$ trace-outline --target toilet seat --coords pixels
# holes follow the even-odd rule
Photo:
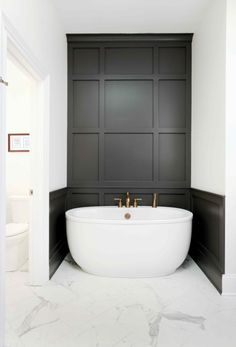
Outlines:
[[[28,231],[29,225],[26,223],[8,223],[6,226],[6,236],[9,237],[15,236],[26,232]]]

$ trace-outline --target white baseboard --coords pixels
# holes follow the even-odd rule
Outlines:
[[[233,296],[235,295],[236,297],[236,274],[224,274],[222,277],[222,295],[225,296],[229,296],[229,295]]]

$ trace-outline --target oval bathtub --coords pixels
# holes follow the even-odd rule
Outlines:
[[[67,236],[69,248],[72,256],[78,265],[85,271],[96,275],[114,277],[153,277],[167,275],[172,273],[180,266],[187,256],[191,239],[192,213],[187,210],[169,207],[159,207],[155,208],[147,207],[130,208],[106,207],[84,207],[70,210],[66,212]]]

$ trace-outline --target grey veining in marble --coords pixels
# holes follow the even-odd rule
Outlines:
[[[35,329],[39,327],[47,324],[51,324],[59,320],[59,318],[52,320],[48,322],[43,322],[39,324],[33,325],[34,319],[45,306],[52,307],[53,309],[56,308],[55,306],[51,304],[48,300],[46,300],[42,297],[38,296],[40,295],[35,294],[40,301],[38,305],[33,308],[26,316],[19,328],[17,333],[18,333],[19,338],[33,329]]]
[[[41,287],[30,287],[27,282],[28,278],[27,272],[6,273],[7,291],[7,314],[6,347],[113,347],[218,347],[236,347],[236,297],[221,297],[190,257],[175,274],[161,278],[139,279],[106,278],[90,275],[80,270],[71,257],[67,257],[53,277],[47,284]]]

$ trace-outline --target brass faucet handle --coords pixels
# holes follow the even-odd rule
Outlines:
[[[157,193],[153,193],[152,207],[155,208],[157,207],[158,203],[158,194]]]
[[[122,198],[114,198],[114,201],[118,201],[118,207],[121,208],[122,206]]]
[[[138,201],[142,201],[142,198],[134,198],[134,207],[137,208],[138,206]]]

